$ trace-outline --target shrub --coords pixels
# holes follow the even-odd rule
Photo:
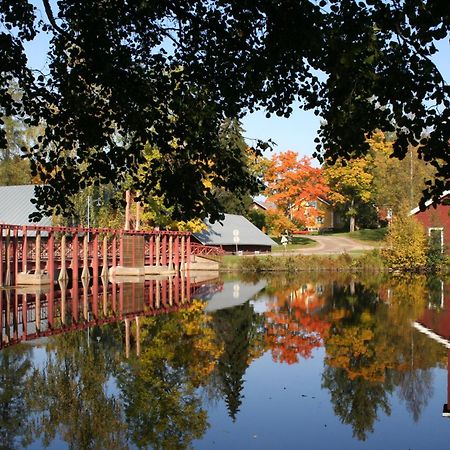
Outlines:
[[[427,246],[426,237],[423,228],[417,221],[410,217],[397,216],[393,221],[386,237],[386,246],[382,253],[389,267],[395,270],[408,271],[419,271],[424,269],[427,263],[427,254],[426,256]]]

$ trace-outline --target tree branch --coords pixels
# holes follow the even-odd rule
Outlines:
[[[64,30],[57,24],[53,14],[53,12],[50,5],[49,0],[42,0],[45,10],[48,19],[53,28],[61,34],[69,38],[70,37],[68,33]]]

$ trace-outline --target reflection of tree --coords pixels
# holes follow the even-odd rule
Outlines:
[[[24,435],[26,429],[28,412],[25,405],[26,383],[26,379],[31,368],[30,357],[31,352],[27,347],[21,346],[9,349],[5,349],[0,352],[0,448],[5,449],[13,449],[18,447],[18,438]]]
[[[330,333],[325,341],[327,367],[323,376],[323,386],[330,389],[335,412],[343,422],[352,425],[355,436],[365,440],[367,432],[371,432],[379,409],[389,414],[389,407],[386,394],[391,392],[398,384],[400,398],[404,400],[414,420],[418,420],[421,412],[431,394],[431,381],[429,369],[442,362],[442,350],[438,344],[411,328],[411,324],[423,313],[427,296],[424,277],[403,279],[395,279],[380,291],[387,303],[383,302],[376,291],[357,284],[352,288],[335,286],[333,302],[334,308],[329,315],[331,323]]]
[[[290,286],[280,291],[274,296],[276,300],[269,305],[269,310],[265,313],[266,343],[271,350],[274,361],[283,362],[290,364],[297,363],[299,357],[306,358],[311,357],[313,349],[322,346],[322,340],[327,333],[329,326],[328,322],[322,318],[319,312],[324,302],[324,298],[316,293],[314,285],[304,285],[294,288]]]
[[[405,401],[408,410],[411,414],[415,422],[417,422],[424,407],[428,404],[428,400],[433,396],[433,377],[430,369],[425,370],[418,369],[399,373],[399,377],[396,381],[399,385],[399,398]]]
[[[385,383],[373,382],[368,380],[361,376],[351,379],[345,369],[331,367],[329,366],[325,368],[322,378],[322,385],[330,391],[335,413],[341,419],[342,423],[351,425],[353,430],[353,435],[361,440],[365,440],[368,432],[373,432],[373,425],[377,418],[379,408],[389,416],[390,410],[387,393],[392,388]]]
[[[446,365],[446,352],[443,346],[412,328],[410,324],[417,320],[424,314],[428,299],[436,296],[436,290],[440,298],[441,290],[441,283],[432,283],[423,276],[418,275],[406,277],[391,279],[390,288],[392,292],[391,305],[389,311],[389,318],[391,339],[395,339],[396,359],[398,363],[396,367],[395,382],[399,386],[398,393],[400,399],[404,400],[408,410],[411,414],[414,421],[418,421],[422,411],[426,406],[433,393],[432,374],[430,369],[438,365],[442,367]]]
[[[29,382],[30,386],[28,399],[30,410],[34,412],[36,420],[34,431],[36,438],[42,436],[43,442],[47,447],[58,433],[68,444],[70,448],[85,449],[122,448],[126,446],[125,427],[121,417],[121,407],[116,398],[108,393],[108,382],[111,375],[112,367],[106,356],[114,352],[101,340],[111,328],[105,327],[93,331],[99,339],[87,340],[86,331],[61,335],[51,339],[48,349],[47,360],[44,368],[35,370]]]
[[[223,344],[223,352],[218,362],[217,372],[219,377],[220,389],[225,398],[229,415],[234,422],[241,403],[241,393],[244,381],[243,377],[248,366],[252,352],[251,347],[257,335],[256,326],[258,322],[257,316],[254,312],[252,307],[248,302],[242,305],[218,311],[213,314],[213,325],[218,338]]]
[[[197,388],[205,384],[214,369],[217,359],[222,352],[215,342],[215,335],[208,323],[209,319],[203,312],[203,303],[194,301],[189,309],[176,314],[142,319],[141,324],[142,351],[139,359],[131,359],[127,365],[122,365],[118,380],[122,393],[129,432],[132,441],[139,447],[178,449],[189,447],[194,439],[201,438],[207,427],[207,413],[202,408]]]

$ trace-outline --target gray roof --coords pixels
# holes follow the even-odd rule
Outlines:
[[[277,246],[276,242],[270,238],[244,217],[240,215],[226,214],[222,223],[216,222],[212,224],[206,218],[205,222],[207,229],[199,233],[194,233],[194,235],[203,245],[235,245],[234,237],[237,230],[239,238],[238,245]]]
[[[241,281],[235,280],[237,281],[225,281],[224,283],[223,290],[215,293],[211,297],[207,298],[208,302],[205,311],[210,312],[240,305],[252,299],[267,286],[267,281],[263,280],[254,283]]]
[[[36,211],[36,207],[30,201],[34,196],[34,185],[21,185],[19,186],[0,186],[0,223],[15,225],[28,225],[51,226],[51,218],[45,217],[40,222],[30,222],[28,217],[32,213]]]

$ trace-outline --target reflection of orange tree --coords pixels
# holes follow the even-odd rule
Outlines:
[[[323,338],[327,335],[329,323],[321,317],[317,310],[323,305],[324,299],[317,294],[313,286],[305,285],[296,291],[291,290],[277,291],[276,300],[269,307],[265,315],[266,344],[271,350],[274,361],[283,362],[290,364],[298,362],[299,358],[310,358],[314,348],[321,347]]]

